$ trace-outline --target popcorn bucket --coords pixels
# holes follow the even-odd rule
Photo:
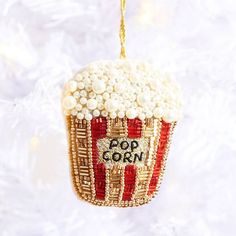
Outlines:
[[[141,205],[150,201],[159,188],[162,179],[171,138],[175,123],[167,123],[159,119],[146,119],[143,121],[137,118],[133,119],[121,118],[112,119],[103,117],[94,118],[90,121],[80,120],[74,116],[67,116],[67,124],[69,132],[69,144],[71,171],[74,188],[79,197],[95,205],[111,206],[128,207]]]
[[[93,63],[77,74],[74,79],[68,82],[64,92],[63,105],[67,126],[69,142],[69,152],[72,178],[75,191],[80,198],[96,205],[125,207],[138,206],[149,202],[158,190],[162,179],[171,138],[178,116],[181,103],[177,86],[167,77],[163,77],[147,64],[123,60],[121,61],[105,61]]]

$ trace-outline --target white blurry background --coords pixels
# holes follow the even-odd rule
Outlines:
[[[181,85],[185,99],[184,115],[177,127],[170,152],[167,168],[159,194],[149,205],[136,208],[124,209],[96,207],[78,200],[72,191],[69,173],[65,127],[60,105],[61,90],[64,82],[71,77],[73,73],[89,62],[99,59],[117,59],[119,54],[119,0],[0,0],[0,231],[1,236],[85,236],[89,235],[104,236],[132,235],[165,236],[236,236],[236,189],[235,185],[236,177],[236,45],[236,0],[159,0],[127,1],[127,53],[129,58],[147,59],[172,72]]]

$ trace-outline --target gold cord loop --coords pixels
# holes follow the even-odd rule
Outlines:
[[[120,34],[119,32],[120,39],[121,49],[120,54],[120,58],[122,59],[126,58],[125,41],[125,14],[126,0],[120,0],[120,8],[121,12],[120,29]]]

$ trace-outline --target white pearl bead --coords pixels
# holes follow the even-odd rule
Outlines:
[[[112,93],[113,91],[113,86],[108,86],[107,88],[107,92]]]
[[[109,73],[112,78],[117,78],[119,75],[118,71],[114,68],[111,68],[110,71],[110,73]]]
[[[107,98],[108,100],[110,96],[109,93],[105,92],[103,94],[103,99],[107,100]]]
[[[98,103],[97,107],[99,110],[103,110],[104,108],[104,104],[102,103]]]
[[[149,102],[148,104],[148,108],[151,110],[153,110],[155,107],[155,103],[153,102]]]
[[[87,78],[83,80],[83,81],[85,85],[86,86],[90,85],[91,81],[91,77],[89,78]]]
[[[114,118],[118,117],[117,116],[116,112],[111,112],[110,114],[110,118],[114,119]]]
[[[137,98],[137,101],[140,106],[145,106],[150,100],[150,96],[147,94],[141,93],[143,94],[139,94]]]
[[[86,97],[87,95],[87,91],[86,90],[82,90],[81,89],[80,94],[82,97]]]
[[[151,79],[149,83],[151,88],[154,90],[157,90],[159,88],[159,84],[157,79]]]
[[[108,112],[104,110],[101,112],[101,113],[103,117],[107,117],[108,116]]]
[[[96,110],[93,111],[93,115],[96,117],[98,117],[100,115],[100,111],[96,109]]]
[[[101,80],[95,80],[92,84],[92,88],[95,93],[100,94],[104,92],[106,87],[105,82]]]
[[[81,111],[82,109],[82,105],[81,104],[77,104],[75,107],[77,111]]]
[[[145,114],[143,113],[139,113],[138,117],[140,120],[144,120],[145,118]]]
[[[142,113],[143,109],[142,107],[137,107],[136,109],[138,113]]]
[[[84,118],[84,114],[82,113],[78,113],[77,116],[78,119],[83,119]]]
[[[73,94],[73,95],[75,98],[79,98],[80,96],[80,95],[79,91],[75,91]]]
[[[68,114],[79,115],[75,113],[90,114],[86,116],[90,119],[89,115],[96,117],[100,115],[105,116],[109,115],[111,118],[116,117],[122,118],[126,115],[130,119],[137,117],[141,120],[152,117],[165,119],[167,121],[171,121],[179,119],[182,106],[182,100],[180,90],[177,83],[172,81],[169,76],[160,73],[145,63],[142,64],[138,62],[130,61],[119,61],[101,62],[93,63],[67,83],[64,94],[64,98],[62,102],[65,111],[70,111],[65,113]]]
[[[88,114],[89,112],[90,111],[86,108],[82,108],[82,113],[84,114]]]
[[[124,113],[125,109],[125,105],[124,104],[120,102],[118,106],[118,110],[121,111],[123,111]]]
[[[77,74],[76,76],[76,80],[79,81],[81,81],[83,78],[81,74]]]
[[[160,107],[158,107],[154,109],[153,113],[155,118],[161,118],[162,117],[164,113],[162,108]]]
[[[93,110],[97,107],[97,100],[93,99],[89,99],[87,103],[87,105],[88,109]]]
[[[103,100],[103,96],[99,95],[98,96],[97,94],[96,99],[98,102],[102,102]]]
[[[124,118],[125,114],[123,111],[119,111],[118,114],[119,119],[120,118]]]
[[[151,118],[153,114],[152,113],[151,111],[147,111],[146,113],[146,117],[149,118]]]
[[[115,100],[118,100],[119,99],[119,95],[118,94],[113,92],[112,94],[111,92],[111,98]]]
[[[132,119],[134,119],[137,115],[137,113],[135,109],[131,108],[127,110],[126,114],[127,118]]]
[[[126,99],[124,106],[125,104],[126,109],[127,108],[131,107],[131,102],[127,100]]]
[[[117,110],[118,106],[118,101],[113,99],[108,99],[105,103],[105,107],[108,112],[112,112]]]
[[[176,111],[168,109],[167,109],[164,114],[163,116],[163,120],[168,123],[170,123],[174,121],[177,116]]]
[[[90,78],[90,82],[92,80],[96,80],[97,78],[98,77],[94,74],[91,74]]]
[[[76,105],[76,99],[72,96],[68,96],[64,98],[63,101],[63,107],[67,110],[73,109]]]
[[[83,96],[80,100],[80,103],[83,105],[87,103],[87,99],[84,97]]]
[[[78,86],[79,89],[84,89],[85,86],[83,82],[79,82],[77,86]]]
[[[111,87],[112,86],[115,84],[115,80],[114,79],[110,79],[108,83]]]
[[[92,115],[90,113],[86,113],[88,114],[85,114],[85,119],[88,121],[92,120]]]
[[[70,82],[69,80],[69,89],[71,93],[72,91],[72,93],[76,91],[77,87],[77,82],[75,80],[71,80]]]

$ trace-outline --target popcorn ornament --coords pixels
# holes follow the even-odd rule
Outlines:
[[[110,61],[103,60],[91,63],[74,76],[65,86],[62,101],[62,105],[66,120],[68,133],[70,162],[72,178],[75,191],[80,198],[96,205],[125,207],[138,206],[149,202],[158,190],[162,179],[172,134],[175,126],[181,115],[182,102],[180,89],[177,83],[167,75],[148,63],[125,59],[124,36],[124,1],[121,1],[121,29],[120,33],[121,45],[121,59]]]

